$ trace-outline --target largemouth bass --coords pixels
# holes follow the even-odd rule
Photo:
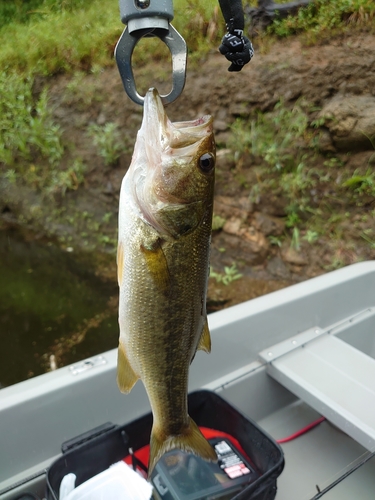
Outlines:
[[[127,394],[139,378],[143,381],[153,413],[153,424],[150,443],[149,476],[159,458],[167,451],[177,448],[196,454],[207,460],[216,460],[216,454],[187,413],[187,399],[189,367],[198,349],[210,352],[211,342],[206,313],[206,294],[209,264],[209,252],[213,205],[215,150],[211,116],[205,116],[194,121],[172,123],[168,118],[158,92],[151,88],[145,96],[143,121],[138,134],[131,164],[122,182],[119,211],[118,278],[120,290],[119,317],[120,332],[117,379],[120,390]]]

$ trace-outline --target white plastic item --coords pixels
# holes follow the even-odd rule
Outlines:
[[[74,489],[75,487],[76,475],[72,473],[68,473],[70,474],[65,475],[60,485],[59,499],[62,500],[66,500],[69,495]]]
[[[152,486],[135,472],[127,465],[123,462],[119,462],[108,469],[90,479],[73,490],[69,495],[65,497],[65,500],[150,500],[152,492]]]

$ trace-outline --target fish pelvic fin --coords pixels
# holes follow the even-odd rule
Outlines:
[[[211,353],[211,339],[207,318],[206,319],[200,339],[198,345],[197,350],[201,350],[207,353]]]
[[[117,383],[119,388],[121,392],[126,394],[129,393],[139,378],[134,371],[131,366],[128,360],[123,344],[120,341],[118,351],[117,378]]]
[[[159,433],[157,429],[153,427],[151,434],[150,445],[150,452],[148,468],[148,477],[150,478],[154,468],[159,459],[166,453],[171,450],[177,448],[186,452],[192,453],[208,461],[217,461],[217,456],[215,451],[203,435],[194,421],[189,416],[189,425],[181,434],[165,436],[163,433]]]

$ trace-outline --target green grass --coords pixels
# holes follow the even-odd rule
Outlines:
[[[94,145],[97,149],[98,154],[102,157],[106,166],[110,166],[116,164],[122,152],[126,150],[124,146],[124,139],[121,135],[117,124],[113,122],[108,122],[103,125],[91,124],[88,128],[88,134],[92,139]]]
[[[7,70],[15,70],[29,74],[39,74],[48,75],[78,69],[90,70],[94,64],[104,66],[111,64],[114,45],[121,32],[121,24],[118,19],[116,2],[101,2],[93,0],[87,9],[79,9],[73,13],[65,10],[60,12],[51,11],[39,20],[30,20],[27,24],[10,23],[0,31],[0,41],[1,45],[0,58],[0,66]]]
[[[232,150],[236,167],[234,171],[253,171],[253,182],[243,188],[254,204],[264,203],[270,195],[280,199],[280,207],[284,212],[285,230],[282,237],[269,236],[270,245],[281,247],[285,238],[293,249],[299,251],[303,245],[316,243],[321,236],[329,239],[330,248],[336,251],[330,270],[352,262],[356,253],[345,249],[343,242],[351,238],[348,234],[348,221],[354,219],[354,214],[363,212],[363,207],[371,204],[375,195],[375,175],[371,166],[372,156],[360,167],[349,160],[349,156],[340,153],[324,155],[319,151],[317,138],[319,133],[316,123],[311,118],[316,110],[306,102],[300,99],[291,107],[279,102],[271,112],[255,114],[248,119],[239,119],[233,124],[228,146]],[[366,221],[361,219],[361,223],[350,225],[358,237],[367,242],[370,248],[374,248],[374,235],[363,225]],[[343,215],[344,208],[348,211]]]
[[[314,43],[323,38],[358,27],[375,28],[375,4],[373,0],[337,0],[333,1],[321,0],[313,0],[307,7],[300,9],[297,16],[289,16],[285,19],[281,20],[276,20],[268,29],[268,34],[274,34],[280,37],[285,37],[297,34],[303,33],[306,41]]]
[[[64,170],[60,165],[65,149],[61,139],[61,131],[59,126],[54,123],[48,101],[48,89],[44,88],[39,97],[35,99],[32,92],[32,79],[19,77],[15,74],[7,75],[3,71],[0,75],[0,153],[1,175],[11,184],[23,182],[36,189],[44,190],[46,194],[54,194],[59,192],[63,195],[69,190],[75,190],[83,183],[85,167],[79,157],[72,160]]]
[[[114,0],[94,0],[90,2],[79,0],[62,2],[55,0],[35,1],[30,2],[30,10],[20,1],[15,3],[12,9],[0,9],[0,53],[0,65],[3,69],[20,71],[25,73],[49,75],[61,72],[67,72],[81,69],[89,72],[94,65],[103,67],[113,64],[113,50],[124,27],[120,20],[118,2]],[[216,0],[205,1],[203,6],[196,0],[187,1],[179,0],[174,3],[175,18],[173,24],[185,38],[191,53],[198,52],[205,53],[219,38],[224,32],[221,16],[216,20],[215,15]],[[222,25],[220,30],[215,29],[220,21]],[[148,54],[148,59],[157,54]]]
[[[357,169],[350,178],[343,182],[342,186],[351,190],[358,195],[366,194],[365,195],[375,196],[375,174],[372,168],[368,168],[363,174]]]
[[[7,71],[12,70],[35,74],[49,75],[61,72],[80,70],[89,71],[96,65],[102,67],[113,64],[113,49],[124,27],[120,20],[117,0],[93,0],[89,2],[82,0],[16,0],[12,2],[0,1],[0,66]],[[312,42],[324,34],[354,26],[375,27],[375,3],[371,0],[335,0],[334,4],[325,0],[315,0],[311,5],[299,11],[298,16],[291,16],[284,20],[275,21],[268,32],[282,37],[304,32]],[[224,23],[216,0],[175,0],[174,5],[175,18],[172,23],[187,41],[191,61],[201,58],[213,47],[217,47],[224,32]],[[160,49],[157,45],[147,57],[141,53],[137,55],[140,63],[157,56]]]
[[[11,1],[3,0],[0,3],[0,27],[12,23],[29,23],[27,22],[38,20],[46,16],[50,11],[72,11],[85,5],[85,0],[65,0],[61,1],[51,0],[15,0]]]
[[[8,2],[0,1],[0,122],[0,156],[1,174],[9,183],[25,182],[35,188],[42,189],[51,194],[77,188],[83,181],[85,168],[80,158],[73,158],[63,169],[59,164],[68,148],[63,145],[61,138],[61,130],[52,119],[52,111],[48,102],[48,87],[44,88],[40,96],[36,97],[33,92],[34,75],[50,76],[61,73],[71,73],[73,77],[67,86],[65,100],[76,105],[81,109],[89,106],[93,100],[99,100],[94,84],[82,86],[86,72],[95,73],[104,67],[114,64],[113,51],[124,27],[120,20],[118,0],[17,0]],[[175,17],[173,24],[187,40],[190,57],[190,62],[203,56],[214,44],[218,44],[224,29],[224,22],[218,15],[218,8],[216,0],[201,2],[197,0],[175,0],[174,5]],[[125,147],[115,123],[107,123],[103,127],[93,126],[88,130],[94,145],[106,165],[114,165]],[[150,61],[170,57],[169,50],[158,40],[149,40],[146,51],[140,43],[133,57],[135,67],[140,67]]]
[[[349,203],[359,203],[361,195],[373,193],[375,183],[372,174],[368,169],[364,175],[357,172],[345,172],[344,181],[337,183],[334,177],[335,168],[343,168],[341,159],[335,156],[329,158],[320,156],[316,146],[316,138],[319,132],[308,117],[314,108],[301,98],[292,107],[288,107],[281,101],[275,105],[273,112],[255,114],[248,119],[237,119],[232,126],[228,147],[232,150],[235,162],[245,168],[253,168],[256,173],[256,181],[248,188],[249,196],[254,203],[258,203],[261,197],[267,197],[270,192],[282,199],[285,207],[285,223],[287,229],[295,240],[299,240],[295,228],[303,228],[307,220],[315,214],[321,203],[321,194],[328,190],[333,198],[341,199],[344,195]],[[310,243],[314,241],[316,231],[312,227],[306,239]]]
[[[292,148],[296,140],[304,138],[308,136],[308,120],[306,109],[307,104],[302,99],[290,109],[286,108],[282,101],[276,104],[272,113],[259,113],[249,120],[237,119],[232,126],[232,134],[227,146],[234,151],[237,158],[243,155],[247,152],[251,152],[254,156],[261,157],[264,162],[270,171],[283,173],[288,172],[296,172],[302,160],[303,154],[296,156]]]
[[[60,128],[52,122],[51,111],[48,105],[47,89],[43,90],[38,100],[35,102],[32,93],[32,80],[28,78],[24,79],[18,77],[14,74],[8,75],[3,71],[0,75],[0,162],[10,167],[14,166],[18,160],[32,161],[40,157],[44,158],[52,165],[56,165],[63,156],[63,147],[60,140]]]
[[[217,283],[222,283],[227,286],[228,285],[234,281],[238,280],[244,276],[240,273],[238,271],[235,263],[233,263],[232,266],[226,266],[224,267],[224,271],[223,273],[217,272],[214,271],[212,267],[210,267],[210,277],[216,280]]]

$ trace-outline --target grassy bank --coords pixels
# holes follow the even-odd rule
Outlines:
[[[369,208],[375,196],[375,175],[372,167],[375,161],[375,152],[369,156],[360,168],[354,168],[347,165],[351,153],[344,154],[336,153],[323,154],[319,147],[319,120],[313,120],[309,118],[315,109],[301,97],[290,109],[281,101],[276,104],[272,112],[264,113],[259,112],[248,119],[239,118],[233,124],[231,130],[232,134],[228,146],[233,153],[237,165],[247,164],[247,170],[255,172],[257,182],[251,185],[245,178],[238,177],[239,182],[243,182],[248,190],[250,200],[256,204],[273,192],[283,204],[285,213],[285,226],[291,239],[291,247],[298,251],[303,240],[310,244],[314,244],[323,236],[329,236],[330,240],[339,243],[345,239],[340,228],[350,226],[352,214],[356,213],[361,214],[358,219],[367,226],[358,231],[358,236],[373,246],[373,229],[370,223],[375,215],[375,210]],[[281,247],[286,234],[279,237],[271,236],[270,244]],[[342,261],[337,261],[331,268],[342,266]]]
[[[7,70],[15,70],[26,73],[49,75],[81,69],[89,71],[96,66],[104,67],[113,64],[113,50],[124,26],[120,21],[117,0],[94,0],[88,3],[81,0],[30,0],[25,2],[2,2],[0,8],[0,67]],[[307,41],[311,43],[347,30],[359,29],[373,29],[375,22],[375,3],[371,0],[338,0],[333,3],[325,0],[316,0],[307,7],[299,11],[298,15],[282,20],[276,20],[268,30],[266,35],[285,37],[303,33]],[[224,23],[216,0],[207,0],[203,3],[196,0],[175,0],[174,5],[175,17],[173,24],[185,38],[192,58],[202,57],[210,49],[217,46],[224,31]],[[140,50],[136,57],[140,64],[153,56],[157,56],[158,45],[145,57]]]
[[[279,37],[285,37],[302,34],[304,42],[311,44],[315,43],[342,33],[358,29],[375,30],[375,3],[371,0],[335,0],[335,2],[324,0],[315,0],[305,8],[300,9],[297,16],[291,16],[282,20],[276,20],[268,29],[268,34],[273,34]]]
[[[64,90],[66,101],[71,101],[72,110],[77,104],[80,92],[79,110],[88,110],[99,95],[93,81],[103,68],[114,65],[113,53],[115,45],[124,27],[120,20],[117,0],[34,0],[18,1],[0,3],[0,167],[0,180],[17,187],[22,184],[40,192],[45,196],[58,195],[62,198],[68,190],[77,190],[87,179],[90,166],[68,142],[64,143],[62,129],[55,123],[48,95],[48,84],[54,76],[63,73],[68,74],[70,79]],[[371,171],[366,169],[355,173],[345,169],[338,181],[334,176],[335,168],[341,160],[333,155],[322,160],[316,146],[318,124],[311,123],[312,110],[309,104],[299,100],[292,110],[290,104],[279,103],[273,111],[244,118],[234,123],[229,133],[228,143],[222,145],[231,149],[238,165],[250,154],[256,159],[257,182],[249,190],[249,195],[254,202],[266,192],[274,192],[286,199],[287,211],[286,218],[287,228],[294,238],[294,245],[298,247],[299,231],[306,230],[310,242],[316,240],[322,230],[326,216],[322,206],[312,199],[311,192],[325,192],[330,189],[353,206],[361,206],[363,196],[375,196],[375,179]],[[326,38],[353,30],[373,31],[375,22],[375,3],[371,0],[338,0],[333,3],[325,0],[316,0],[309,7],[300,10],[297,16],[274,22],[266,32],[253,40],[256,46],[267,40],[267,46],[286,37],[302,36],[305,43],[320,42]],[[213,49],[217,49],[225,29],[217,0],[174,0],[175,17],[173,24],[187,41],[190,67]],[[89,137],[90,146],[103,161],[103,166],[109,170],[114,166],[126,147],[126,139],[120,132],[114,118],[103,124],[82,125],[82,136]],[[147,50],[136,50],[134,64],[139,67],[154,60],[162,59],[169,51],[160,52],[161,43],[148,39],[140,43],[147,43]],[[35,91],[34,78],[41,75],[45,86],[43,91]],[[291,149],[296,138],[303,145],[297,153]],[[280,241],[274,239],[271,244],[280,245]],[[337,206],[328,208],[334,213]],[[90,232],[84,227],[82,233]]]
[[[85,73],[95,73],[114,63],[113,51],[124,27],[120,20],[117,0],[95,0],[88,2],[81,0],[29,0],[24,2],[0,2],[0,102],[0,128],[3,132],[0,141],[0,167],[6,179],[14,183],[20,180],[46,192],[65,191],[69,189],[76,189],[83,179],[84,166],[79,158],[61,173],[59,165],[66,147],[61,140],[61,130],[53,122],[46,89],[35,101],[33,82],[37,74],[47,78],[60,73],[72,73],[72,85],[78,78],[81,83]],[[191,60],[201,58],[214,44],[218,44],[218,33],[223,33],[224,27],[218,28],[220,21],[215,0],[210,0],[201,5],[195,0],[187,3],[179,0],[174,3],[175,17],[173,24],[187,40]],[[93,146],[104,159],[106,165],[116,161],[120,153],[117,142],[112,148],[109,136],[116,132],[116,124],[109,123],[92,131]],[[153,58],[168,57],[168,51],[159,41],[147,39],[141,42],[134,53],[134,66],[141,66]],[[165,49],[160,56],[160,48]],[[105,149],[99,145],[104,142]]]
[[[120,20],[117,0],[94,0],[90,2],[79,0],[71,0],[63,3],[51,0],[36,0],[23,3],[16,2],[11,6],[3,5],[0,9],[0,48],[0,67],[6,70],[16,70],[22,73],[49,75],[81,69],[89,71],[96,66],[104,67],[113,64],[113,49],[124,27]],[[195,0],[187,3],[179,0],[174,3],[175,14],[174,25],[186,39],[191,53],[199,51],[203,54],[217,41],[217,35],[216,24],[223,21],[218,19],[216,0],[207,0],[202,6]],[[154,54],[148,54],[148,58]]]

